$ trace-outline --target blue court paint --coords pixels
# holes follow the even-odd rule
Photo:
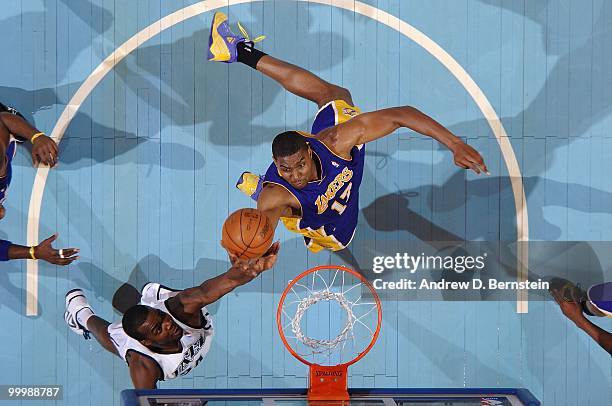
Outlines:
[[[308,129],[317,107],[285,92],[278,85],[245,67],[204,62],[210,12],[164,31],[127,58],[99,84],[73,120],[61,145],[62,164],[50,174],[41,212],[41,237],[58,230],[62,244],[80,246],[83,259],[68,270],[40,264],[40,316],[29,320],[24,315],[25,263],[2,264],[0,317],[4,320],[1,382],[6,383],[55,383],[65,385],[65,404],[119,405],[119,390],[131,387],[126,366],[93,343],[83,341],[66,328],[62,318],[64,292],[75,285],[85,288],[97,313],[112,321],[121,317],[111,306],[113,292],[125,281],[160,280],[173,288],[193,285],[228,268],[224,252],[218,245],[221,225],[228,213],[251,202],[232,186],[240,171],[268,167],[272,135],[287,128]],[[610,240],[612,191],[607,175],[611,160],[609,86],[612,80],[609,30],[612,8],[606,1],[537,2],[482,1],[393,1],[365,2],[394,14],[424,32],[455,57],[482,88],[503,121],[524,176],[532,237],[541,240]],[[231,20],[240,19],[253,35],[268,35],[261,48],[351,89],[356,103],[365,110],[412,103],[482,150],[494,174],[486,179],[460,173],[452,164],[450,154],[428,140],[405,130],[370,147],[361,193],[361,209],[372,206],[378,215],[371,223],[362,214],[354,248],[362,241],[383,243],[457,236],[462,239],[512,240],[516,234],[514,206],[505,168],[491,131],[462,87],[427,53],[392,30],[364,17],[322,5],[290,2],[261,2],[227,8]],[[516,315],[511,302],[398,302],[385,305],[384,331],[372,353],[352,369],[352,386],[468,386],[527,387],[545,404],[604,404],[610,397],[610,358],[548,302],[531,302],[529,315]],[[74,2],[60,0],[41,3],[10,1],[3,10],[3,51],[13,62],[2,66],[1,100],[17,107],[48,132],[84,78],[117,46],[150,23],[195,1],[125,2],[111,0]],[[187,379],[165,383],[162,387],[304,387],[307,370],[282,348],[273,318],[278,296],[288,280],[312,265],[341,261],[333,254],[308,255],[298,237],[280,231],[283,252],[276,269],[213,306],[218,334],[211,354]],[[34,173],[28,151],[21,148],[16,159],[7,216],[1,223],[0,235],[24,243],[28,205]],[[611,330],[610,320],[596,320],[601,327]],[[602,277],[610,275],[610,267],[602,268]]]

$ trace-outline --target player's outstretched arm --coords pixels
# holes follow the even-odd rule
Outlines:
[[[0,261],[6,261],[16,259],[39,259],[57,265],[63,266],[68,265],[78,258],[79,249],[73,248],[65,248],[58,250],[52,247],[52,243],[56,240],[58,235],[55,234],[42,241],[39,245],[30,247],[18,245],[5,240],[0,240]]]
[[[4,127],[11,133],[32,143],[32,157],[34,166],[40,163],[53,167],[57,164],[58,148],[56,142],[34,127],[19,115],[8,112],[2,112],[0,115],[0,124]]]
[[[558,304],[562,312],[565,316],[576,324],[576,326],[584,331],[605,350],[612,355],[612,333],[606,331],[594,324],[584,316],[581,305],[577,300],[571,301],[565,301],[561,292],[557,290],[553,290],[551,293]]]
[[[268,218],[273,229],[276,230],[280,217],[291,215],[291,207],[297,205],[299,208],[299,203],[284,187],[273,184],[267,184],[261,192],[257,200],[257,209],[263,212]],[[291,201],[295,199],[295,203]]]
[[[585,316],[581,319],[575,321],[576,326],[584,331],[607,352],[612,355],[612,333],[606,331],[594,324],[589,320]]]
[[[404,106],[385,109],[361,114],[321,134],[320,139],[335,150],[340,156],[350,156],[350,151],[353,146],[376,140],[390,134],[400,127],[405,127],[435,139],[453,151],[455,164],[465,169],[472,169],[475,173],[488,172],[482,157],[477,151],[468,145],[435,120],[411,106]]]
[[[203,307],[216,301],[236,288],[249,282],[255,278],[264,271],[272,268],[275,264],[280,245],[277,241],[270,248],[263,256],[257,259],[246,261],[238,260],[234,257],[230,256],[232,264],[231,268],[223,274],[208,280],[198,286],[184,290],[168,300],[168,306],[186,315],[198,314]]]

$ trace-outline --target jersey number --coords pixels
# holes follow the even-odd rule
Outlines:
[[[341,216],[346,208],[346,203],[350,197],[351,192],[352,182],[349,182],[345,190],[338,198],[344,200],[345,204],[342,204],[335,200],[331,207],[332,209],[336,211],[337,211]]]

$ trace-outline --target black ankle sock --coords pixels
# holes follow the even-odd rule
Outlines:
[[[246,64],[254,69],[256,69],[258,61],[264,56],[268,55],[255,48],[253,42],[245,41],[240,43],[236,45],[237,51],[237,60],[242,63]]]

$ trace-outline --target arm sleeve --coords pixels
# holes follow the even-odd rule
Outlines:
[[[0,261],[8,261],[9,259],[8,254],[9,248],[12,244],[10,241],[4,240],[0,240]]]

